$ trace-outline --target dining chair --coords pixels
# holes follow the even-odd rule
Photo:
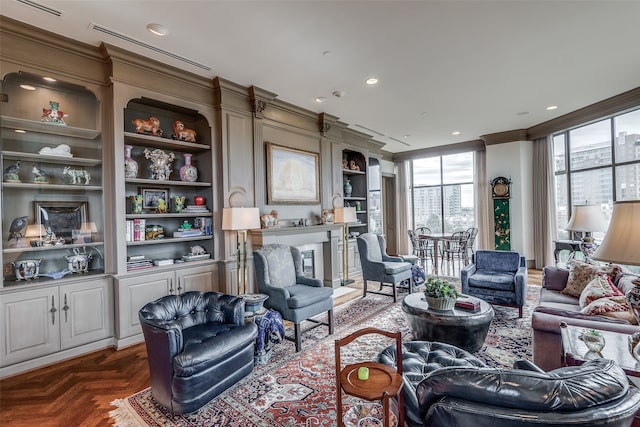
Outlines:
[[[471,227],[466,230],[470,235],[469,238],[467,245],[467,254],[468,260],[473,258],[474,253],[475,255],[475,250],[474,248],[475,244],[475,240],[477,236],[478,232],[478,228],[474,227]],[[471,255],[471,257],[468,256],[469,252]]]
[[[433,265],[434,260],[433,253],[434,247],[428,239],[419,238],[422,234],[422,236],[431,234],[431,230],[427,227],[420,227],[415,230],[408,230],[408,234],[413,247],[414,253],[418,258],[420,263],[425,270],[427,269],[427,260],[430,259]]]
[[[450,238],[444,241],[441,250],[442,259],[441,262],[441,269],[446,258],[447,263],[451,262],[451,266],[455,272],[455,261],[458,260],[459,269],[462,269],[462,263],[467,266],[468,262],[467,246],[470,238],[470,233],[466,231],[453,232]]]

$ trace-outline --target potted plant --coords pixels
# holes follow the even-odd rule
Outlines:
[[[427,279],[425,286],[425,295],[429,308],[439,310],[450,310],[454,307],[458,294],[454,286],[446,280],[431,277]]]

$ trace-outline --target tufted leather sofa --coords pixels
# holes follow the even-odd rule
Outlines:
[[[630,384],[624,371],[610,360],[600,359],[588,362],[581,366],[560,368],[546,373],[527,360],[514,363],[514,369],[501,369],[488,367],[476,357],[465,351],[444,343],[415,341],[403,344],[403,372],[405,380],[405,418],[409,426],[448,427],[497,427],[502,426],[509,427],[539,425],[564,426],[629,426],[640,407],[640,390]],[[378,356],[379,362],[395,367],[395,346],[389,346]]]
[[[257,336],[257,326],[253,323],[244,323],[244,298],[215,292],[189,292],[179,295],[169,295],[147,304],[138,312],[146,344],[150,374],[152,395],[160,403],[175,413],[181,414],[195,411],[252,371],[253,367],[254,343]]]

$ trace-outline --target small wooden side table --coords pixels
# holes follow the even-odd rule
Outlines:
[[[342,404],[342,394],[345,393],[368,401],[381,400],[383,407],[384,427],[390,427],[390,399],[398,398],[398,426],[404,426],[404,414],[401,333],[384,331],[374,328],[364,328],[340,340],[335,340],[337,395],[337,416],[338,427],[344,427]],[[379,334],[396,339],[397,369],[377,362],[365,362],[350,364],[341,369],[340,354],[340,348],[359,337],[368,334]],[[362,381],[358,377],[358,371],[361,366],[369,369],[368,379]]]

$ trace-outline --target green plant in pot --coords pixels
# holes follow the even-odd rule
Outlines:
[[[425,295],[429,308],[437,310],[450,310],[454,307],[458,294],[454,286],[446,280],[431,277],[427,279],[425,286]]]

